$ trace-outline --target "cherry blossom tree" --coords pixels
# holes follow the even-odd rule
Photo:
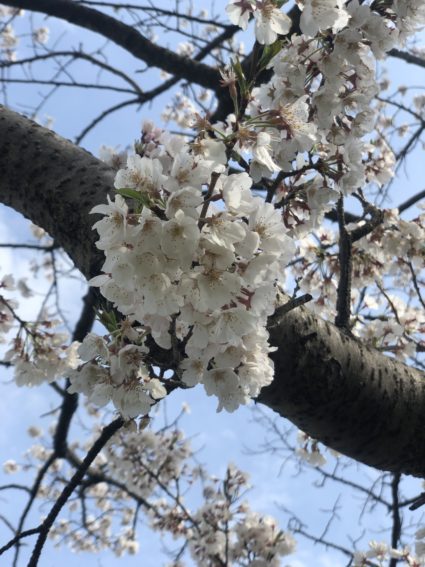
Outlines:
[[[200,388],[217,399],[217,411],[232,412],[254,399],[300,428],[298,455],[319,468],[323,458],[319,442],[351,458],[392,474],[393,536],[388,544],[372,542],[368,551],[340,550],[349,556],[350,565],[424,565],[423,529],[417,532],[417,547],[402,547],[398,491],[401,474],[424,477],[425,453],[422,440],[423,376],[423,216],[420,205],[424,190],[394,195],[394,178],[422,138],[425,97],[404,86],[392,91],[387,78],[377,73],[388,56],[423,69],[425,62],[414,42],[425,20],[425,9],[418,0],[335,1],[286,3],[273,0],[231,0],[222,18],[210,17],[206,11],[88,0],[10,0],[1,7],[2,25],[0,49],[5,105],[0,112],[0,200],[31,220],[40,242],[31,246],[51,258],[47,265],[53,297],[70,261],[89,282],[83,310],[71,337],[65,330],[59,307],[46,300],[33,322],[20,316],[19,297],[32,293],[25,281],[1,273],[0,330],[5,338],[4,364],[13,366],[17,386],[50,386],[62,400],[49,451],[45,440],[33,446],[30,453],[35,479],[19,522],[0,554],[14,550],[13,564],[17,566],[23,539],[36,536],[28,566],[37,566],[47,537],[65,540],[76,550],[111,548],[118,554],[137,551],[135,528],[140,509],[148,515],[152,528],[184,540],[172,563],[180,566],[186,552],[200,565],[275,565],[294,548],[293,536],[240,500],[247,482],[243,473],[230,465],[222,481],[210,478],[192,459],[192,450],[175,422],[155,434],[146,428],[150,415],[178,390]],[[36,119],[59,88],[97,89],[121,98],[94,116],[70,142],[15,110],[10,97],[18,84],[36,84],[45,89],[28,114]],[[145,119],[135,145],[126,153],[103,147],[99,160],[78,146],[105,119],[131,105],[143,108],[168,90],[175,89],[162,117],[179,128],[174,132]],[[49,18],[80,26],[109,42],[104,48],[91,51],[49,42]],[[156,87],[142,89],[137,73],[110,53],[110,43],[162,75]],[[93,434],[88,443],[69,442],[69,429],[79,410],[91,418]],[[45,518],[34,528],[25,527],[36,496],[54,501]],[[196,481],[202,481],[204,502],[198,510],[188,510],[180,494]],[[185,36],[175,50],[164,46],[155,31]],[[91,84],[77,76],[82,63],[99,72]],[[252,28],[251,46],[245,54],[238,32]],[[30,37],[31,53],[20,54],[19,40]],[[78,519],[56,521],[65,505]],[[44,15],[45,25],[35,24],[31,12]],[[95,317],[104,326],[100,334],[91,330]],[[11,475],[18,466],[11,460],[4,468]],[[422,496],[403,502],[419,508]],[[114,531],[114,521],[121,521],[122,531]]]

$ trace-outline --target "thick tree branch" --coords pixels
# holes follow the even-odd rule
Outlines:
[[[335,320],[336,326],[348,332],[349,331],[351,311],[351,291],[352,269],[352,239],[351,235],[346,228],[344,216],[344,199],[342,195],[339,199],[337,206],[339,229],[339,267],[340,271],[338,284],[337,297],[337,314]]]
[[[357,340],[348,336],[333,325],[312,314],[305,306],[289,311],[281,308],[270,320],[271,343],[279,348],[273,355],[276,371],[274,382],[262,391],[258,400],[290,420],[313,437],[355,459],[380,469],[425,476],[425,436],[423,432],[423,414],[425,406],[425,379],[423,372],[405,365],[363,345]],[[91,155],[49,131],[10,110],[2,109],[0,113],[0,199],[44,228],[63,246],[86,277],[96,274],[103,259],[95,246],[91,226],[95,220],[87,214],[94,205],[105,201],[106,192],[113,186],[113,172]]]
[[[112,169],[88,153],[50,131],[7,109],[0,107],[0,164],[1,202],[10,206],[43,227],[52,235],[61,232],[55,242],[65,249],[76,265],[84,275],[95,274],[102,258],[94,253],[95,234],[90,230],[94,219],[88,215],[94,203],[106,200],[106,195],[113,187],[114,173]]]
[[[173,51],[155,44],[147,39],[134,28],[102,12],[68,0],[5,0],[3,4],[13,7],[26,9],[41,12],[47,15],[59,18],[81,27],[95,32],[112,41],[137,58],[145,62],[148,66],[159,68],[188,81],[202,86],[209,89],[217,90],[220,77],[217,70],[196,60],[181,56]]]
[[[290,420],[301,429],[331,447],[359,461],[383,470],[425,476],[425,437],[423,433],[423,413],[425,406],[425,386],[424,373],[414,368],[409,367],[370,348],[314,315],[303,306],[282,316],[278,309],[271,319],[269,326],[271,341],[278,349],[272,356],[275,363],[275,379],[270,386],[262,390],[258,400]]]

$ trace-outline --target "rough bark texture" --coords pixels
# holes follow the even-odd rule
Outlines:
[[[263,389],[258,400],[291,421],[304,431],[336,450],[366,464],[385,470],[401,472],[425,477],[425,446],[424,421],[425,399],[425,377],[422,371],[407,366],[365,346],[330,323],[312,314],[307,307],[301,307],[282,316],[277,312],[270,320],[269,327],[271,343],[279,348],[272,356],[275,363],[275,379],[269,387]]]
[[[106,195],[113,187],[114,171],[87,152],[55,134],[18,114],[0,106],[0,187],[1,202],[10,206],[49,232],[56,242],[65,249],[76,265],[86,277],[97,272],[101,259],[94,246],[96,236],[91,229],[93,218],[89,216],[89,212],[94,205],[106,201]]]
[[[277,312],[270,320],[271,342],[279,348],[273,355],[276,368],[275,381],[262,391],[258,400],[290,420],[312,436],[345,454],[377,468],[425,477],[425,435],[423,430],[425,403],[425,377],[423,373],[367,348],[332,325],[311,314],[307,308],[299,308],[284,315]],[[88,277],[96,274],[102,258],[93,244],[94,235],[91,229],[94,219],[87,214],[94,205],[105,201],[107,192],[113,186],[113,172],[91,155],[49,131],[10,110],[0,108],[0,201],[12,207],[46,229],[69,254],[82,273]]]

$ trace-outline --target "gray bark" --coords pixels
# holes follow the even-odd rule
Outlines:
[[[347,335],[334,325],[312,314],[307,307],[301,307],[282,316],[277,311],[269,321],[270,341],[279,348],[272,356],[275,363],[275,378],[272,384],[261,391],[259,400],[312,436],[338,451],[359,461],[383,470],[398,472],[425,477],[425,437],[424,433],[425,379],[424,373],[386,356],[380,352],[367,347],[358,340]]]
[[[366,347],[331,324],[310,313],[306,306],[282,315],[279,309],[269,322],[271,341],[278,349],[273,355],[276,370],[274,382],[262,391],[257,401],[266,405],[320,441],[359,461],[384,470],[401,472],[425,477],[425,436],[423,430],[425,402],[425,374]],[[102,258],[94,244],[95,236],[91,228],[95,218],[87,214],[94,205],[105,202],[107,192],[112,190],[114,173],[111,169],[88,153],[50,131],[7,109],[0,107],[0,201],[10,206],[47,230],[67,252],[83,274],[88,278],[98,273]]]
[[[106,195],[113,187],[114,173],[111,168],[95,158],[89,153],[26,118],[0,106],[0,201],[18,211],[38,225],[44,228],[68,254],[83,274],[87,277],[96,272],[102,259],[94,246],[96,238],[91,228],[94,219],[88,213],[94,205],[106,201]]]

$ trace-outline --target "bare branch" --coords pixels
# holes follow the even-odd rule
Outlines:
[[[421,67],[425,67],[425,61],[423,58],[411,53],[399,50],[400,49],[391,49],[388,53],[388,55],[402,60],[410,64],[413,64]]]
[[[96,457],[105,445],[122,426],[124,422],[122,418],[117,419],[104,428],[101,434],[91,448],[82,462],[80,467],[73,476],[65,487],[53,506],[46,518],[41,525],[39,529],[39,535],[30,560],[27,567],[36,567],[38,563],[43,547],[49,532],[57,516],[77,486],[78,486]]]
[[[0,61],[0,68],[12,68],[18,66],[29,65],[43,61],[63,57],[70,57],[71,60],[78,59],[86,60],[94,65],[115,75],[121,78],[131,86],[134,92],[142,93],[142,91],[137,83],[126,74],[120,70],[104,62],[97,59],[92,55],[79,51],[56,51],[46,54],[37,54],[36,56],[14,61]]]
[[[53,441],[54,453],[57,458],[65,458],[67,451],[67,443],[68,433],[72,418],[78,406],[78,394],[69,394],[65,390],[60,414],[54,434]],[[75,327],[72,340],[81,342],[92,327],[95,317],[95,312],[94,307],[96,295],[94,289],[90,288],[83,300],[84,305],[79,319]]]
[[[0,555],[4,554],[3,553],[17,544],[23,539],[32,535],[34,535],[40,533],[41,526],[35,528],[19,532],[19,533],[6,544],[0,548]]]
[[[336,326],[347,331],[349,330],[351,310],[351,290],[352,268],[352,236],[347,230],[345,224],[343,195],[339,199],[337,207],[338,214],[339,234],[339,252],[338,256],[340,273],[339,277],[337,293],[337,315],[335,321]]]
[[[422,199],[425,199],[425,189],[424,189],[402,203],[397,207],[400,213],[404,212],[406,210],[417,203],[418,202]]]
[[[27,9],[40,12],[50,16],[56,17],[97,33],[119,45],[137,58],[145,62],[151,67],[157,67],[179,77],[216,91],[219,84],[219,74],[217,70],[196,60],[181,56],[173,51],[157,45],[147,39],[134,28],[102,12],[68,0],[7,0],[3,3],[13,7]]]
[[[214,19],[209,19],[198,17],[188,13],[180,13],[175,10],[168,10],[153,6],[118,2],[120,3],[107,2],[91,0],[76,0],[75,4],[83,4],[87,6],[91,6],[106,7],[136,10],[147,12],[153,12],[165,16],[169,16],[174,18],[207,25],[213,24],[215,26],[227,29],[233,27],[230,25],[221,23]]]

